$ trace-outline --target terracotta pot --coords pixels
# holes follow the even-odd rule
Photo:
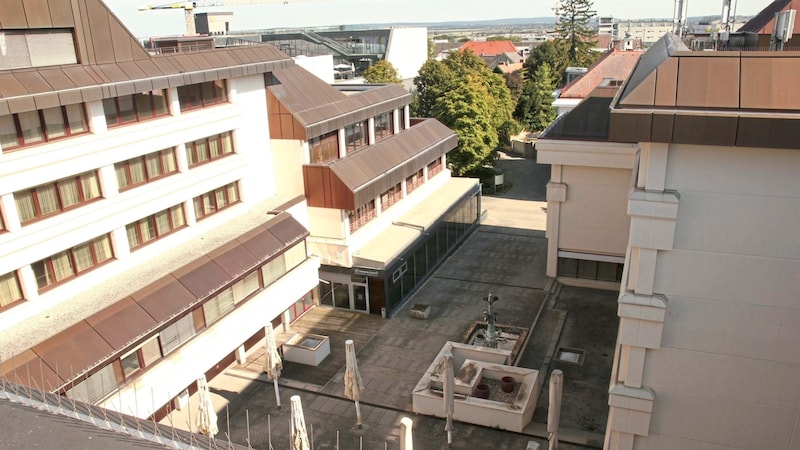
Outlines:
[[[508,393],[513,392],[516,383],[514,378],[510,376],[505,376],[501,378],[501,388],[504,392]]]
[[[488,385],[488,384],[481,383],[481,384],[476,385],[473,391],[474,396],[479,398],[488,399],[490,393],[490,389]]]

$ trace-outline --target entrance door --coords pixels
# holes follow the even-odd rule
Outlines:
[[[369,312],[368,289],[366,284],[357,283],[353,283],[352,287],[353,291],[353,297],[352,308],[357,311],[364,312]]]

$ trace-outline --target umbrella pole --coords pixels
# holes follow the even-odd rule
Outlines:
[[[356,412],[357,416],[357,425],[359,429],[362,428],[362,420],[360,408],[359,401],[356,400],[355,403]]]
[[[280,410],[281,407],[280,395],[279,392],[278,381],[277,377],[273,380],[275,393],[276,398],[277,406]]]
[[[452,445],[452,431],[447,431],[447,438],[448,446]]]

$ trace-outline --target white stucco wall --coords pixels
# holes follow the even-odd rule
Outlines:
[[[647,349],[642,384],[654,390],[655,399],[649,435],[635,437],[635,449],[691,448],[696,449],[797,449],[800,442],[800,286],[800,177],[796,176],[800,161],[800,152],[793,150],[755,149],[671,145],[667,155],[665,188],[677,191],[681,197],[672,250],[657,252],[652,290],[669,298],[660,349]]]
[[[412,79],[418,75],[418,71],[427,59],[427,28],[423,27],[394,27],[391,30],[387,46],[385,58],[388,61],[396,68],[401,79]]]

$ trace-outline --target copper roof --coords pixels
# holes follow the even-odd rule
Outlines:
[[[407,177],[421,169],[436,158],[445,154],[457,146],[457,137],[454,132],[435,119],[428,119],[408,129],[385,139],[364,149],[332,162],[328,165],[333,173],[350,191],[355,198],[354,204],[359,206],[374,198],[402,181]]]
[[[407,90],[396,84],[383,85],[349,95],[344,94],[304,69],[296,66],[273,70],[273,76],[279,83],[268,88],[282,104],[306,130],[307,136],[312,137],[319,136],[357,122],[366,120],[381,113],[410,104],[412,96]]]
[[[736,31],[741,32],[749,32],[761,34],[771,34],[774,27],[775,14],[788,9],[800,9],[800,1],[796,0],[775,0],[764,8],[756,15],[751,18]],[[794,30],[798,29],[796,19]]]
[[[79,64],[6,70],[0,72],[0,115],[96,100],[152,90],[262,73],[294,64],[288,56],[269,44],[201,51],[188,54],[150,55],[127,29],[100,0],[33,2],[18,0],[4,0],[0,13],[0,30],[37,28],[74,29]]]
[[[644,52],[640,51],[624,51],[612,48],[586,70],[588,71],[565,86],[559,94],[559,98],[586,98],[604,79],[626,80],[633,70],[640,57]]]
[[[572,110],[560,116],[540,135],[538,139],[560,139],[604,141],[608,140],[609,132],[610,106],[612,100],[618,89],[617,87],[598,87],[586,98]]]
[[[609,139],[620,142],[669,142],[690,144],[787,148],[796,148],[800,138],[800,86],[796,82],[796,74],[800,72],[800,52],[689,52],[674,36],[666,35],[642,56],[637,66],[613,102]]]
[[[288,213],[280,213],[266,223],[171,273],[142,289],[83,320],[26,351],[0,364],[0,376],[21,384],[35,384],[42,389],[56,391],[131,349],[171,323],[227,285],[237,281],[240,276],[272,258],[308,235],[308,231]]]

